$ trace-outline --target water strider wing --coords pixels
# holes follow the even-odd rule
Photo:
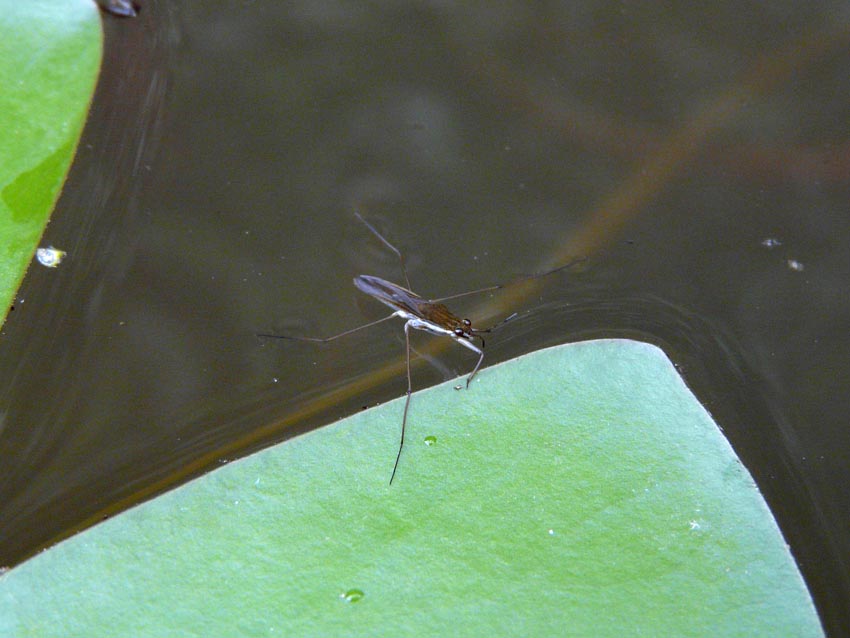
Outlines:
[[[442,304],[427,300],[409,290],[380,278],[368,275],[360,275],[354,279],[354,283],[357,288],[397,311],[403,311],[408,319],[413,318],[432,324],[437,327],[437,334],[445,334],[452,331],[461,324],[461,320]],[[423,325],[415,325],[416,329],[429,329]]]
[[[400,310],[410,315],[421,316],[421,308],[423,304],[428,304],[426,300],[409,290],[386,280],[370,275],[358,275],[353,281],[355,286],[363,292],[375,298],[395,310]]]

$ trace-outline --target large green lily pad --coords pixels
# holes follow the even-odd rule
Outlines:
[[[642,343],[612,339],[551,348],[481,371],[469,391],[455,391],[450,382],[413,395],[407,443],[393,486],[388,485],[400,424],[402,400],[385,404],[231,464],[84,532],[33,558],[0,578],[0,635],[7,636],[423,636],[823,636],[810,596],[773,518],[751,478],[719,430],[659,349]]]
[[[0,0],[0,324],[3,320],[36,249],[51,211],[63,184],[80,136],[94,88],[101,57],[102,39],[98,9],[93,0]]]

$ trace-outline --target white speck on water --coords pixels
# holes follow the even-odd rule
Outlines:
[[[787,262],[788,267],[792,270],[799,272],[803,271],[805,267],[801,262],[792,259],[788,259]]]
[[[44,266],[50,268],[55,268],[59,266],[67,254],[65,251],[51,247],[44,248],[38,248],[36,252],[37,260]]]
[[[770,249],[778,247],[782,245],[782,243],[779,239],[771,237],[767,237],[761,241],[761,245],[765,247]]]

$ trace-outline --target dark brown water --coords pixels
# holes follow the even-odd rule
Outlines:
[[[0,565],[11,565],[66,534],[234,457],[403,393],[405,380],[386,371],[403,356],[401,325],[386,324],[327,346],[258,341],[257,331],[328,335],[382,316],[383,309],[350,285],[360,272],[400,281],[396,260],[352,216],[355,205],[406,253],[416,292],[434,298],[545,269],[574,254],[588,256],[581,268],[549,279],[541,289],[463,301],[459,311],[486,319],[529,310],[489,340],[485,365],[552,344],[602,336],[630,336],[662,345],[722,427],[764,492],[809,583],[826,627],[834,635],[850,634],[850,433],[848,387],[850,347],[850,19],[843,3],[679,3],[675,10],[616,3],[499,3],[497,8],[474,10],[444,3],[170,2],[149,0],[135,20],[106,20],[106,59],[93,110],[68,184],[44,241],[70,253],[59,269],[32,268],[0,338]],[[417,387],[470,370],[471,353],[455,348],[429,353],[427,336],[414,343],[431,361],[415,368]]]

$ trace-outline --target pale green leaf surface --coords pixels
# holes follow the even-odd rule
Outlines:
[[[101,57],[102,39],[98,9],[92,0],[0,0],[0,323],[3,318],[32,258],[64,181],[81,132],[94,88]]]
[[[453,381],[413,395],[407,445],[393,486],[388,485],[404,403],[393,401],[233,463],[95,527],[35,557],[0,578],[0,636],[425,636],[823,636],[810,596],[774,520],[752,480],[713,421],[658,348],[633,341],[611,340],[567,345],[540,351],[481,371],[469,391],[454,391]]]

